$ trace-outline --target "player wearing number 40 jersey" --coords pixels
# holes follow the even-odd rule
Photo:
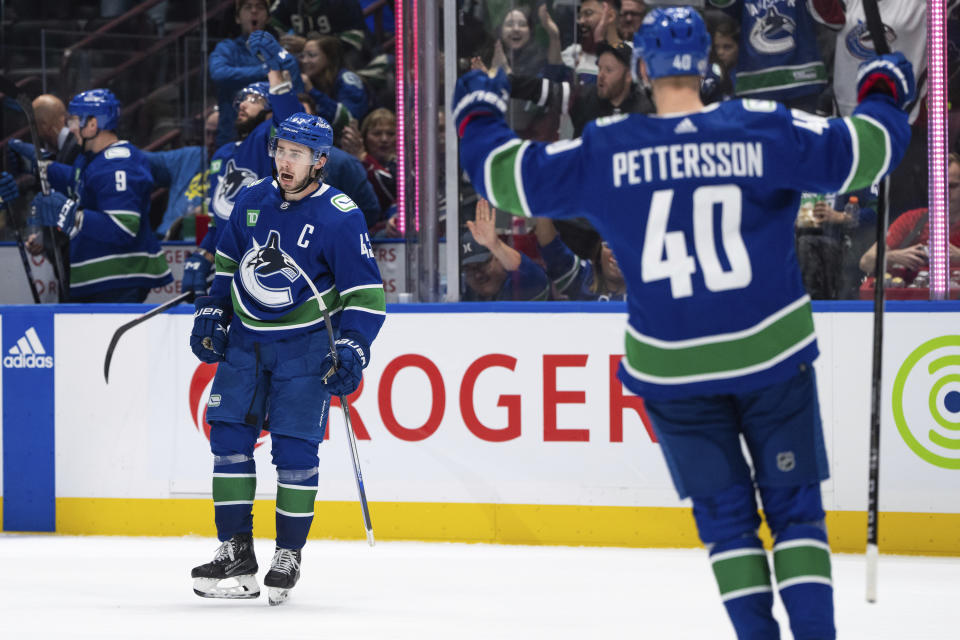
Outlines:
[[[848,119],[822,119],[769,102],[738,100],[703,107],[698,91],[710,44],[705,25],[693,8],[652,9],[633,40],[640,71],[651,80],[657,115],[617,115],[588,124],[580,139],[547,144],[519,141],[503,121],[508,90],[506,77],[470,72],[458,80],[453,102],[463,162],[477,191],[500,208],[518,215],[558,218],[586,215],[610,245],[627,282],[628,324],[619,378],[632,391],[643,396],[679,495],[691,497],[699,535],[707,547],[723,601],[739,638],[779,638],[779,628],[771,614],[773,591],[769,562],[758,537],[757,490],[774,540],[774,575],[796,639],[835,638],[829,550],[818,483],[828,475],[812,362],[818,354],[809,299],[803,288],[794,249],[793,227],[801,191],[842,192],[871,186],[898,163],[910,136],[903,107],[914,93],[911,65],[899,54],[871,59],[859,71],[859,106]],[[750,452],[749,462],[741,450],[741,436]]]
[[[385,318],[384,289],[361,212],[348,196],[318,180],[332,143],[332,129],[323,119],[298,112],[282,122],[268,145],[276,166],[276,180],[262,179],[241,191],[217,247],[215,278],[208,296],[198,298],[190,346],[201,361],[219,364],[211,390],[206,417],[211,426],[210,443],[214,459],[213,494],[216,526],[221,545],[213,561],[193,569],[194,591],[203,597],[247,598],[259,596],[256,559],[252,547],[252,507],[257,484],[253,452],[268,411],[273,461],[277,469],[276,524],[276,552],[264,582],[270,589],[270,604],[281,603],[300,576],[301,551],[311,525],[318,484],[318,447],[324,436],[330,397],[348,395],[358,387],[374,340]],[[326,310],[338,337],[333,358],[322,311]]]

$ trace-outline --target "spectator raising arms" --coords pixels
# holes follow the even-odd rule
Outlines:
[[[235,19],[240,28],[241,34],[234,38],[222,41],[217,44],[210,56],[209,64],[211,77],[216,87],[219,116],[216,146],[219,147],[235,139],[233,128],[237,113],[233,103],[234,97],[239,90],[253,82],[267,80],[267,65],[247,48],[247,38],[256,30],[263,29],[267,22],[269,7],[267,0],[237,0]]]

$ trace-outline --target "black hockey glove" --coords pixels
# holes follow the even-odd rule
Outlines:
[[[216,299],[210,296],[204,296],[196,299],[195,306],[194,324],[190,339],[190,347],[199,360],[206,363],[216,363],[224,359],[228,339],[227,328],[230,318],[230,313],[221,306]]]
[[[322,362],[320,370],[325,372],[323,379],[325,389],[332,396],[348,395],[357,389],[362,378],[362,371],[366,366],[368,361],[367,350],[356,340],[344,337],[339,339],[335,343],[336,353],[339,366],[335,365],[333,353],[327,353]]]

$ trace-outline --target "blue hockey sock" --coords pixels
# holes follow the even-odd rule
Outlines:
[[[777,535],[774,547],[774,568],[780,595],[789,616],[791,629],[795,640],[833,640],[836,636],[834,622],[833,592],[831,574],[830,552],[825,529],[817,524],[804,523],[788,526]]]
[[[242,454],[215,456],[212,489],[215,511],[215,520],[219,541],[228,541],[235,533],[252,533],[252,510],[256,489],[256,479],[255,462],[252,457]]]
[[[770,571],[766,553],[759,538],[755,534],[717,543],[710,548],[710,559],[724,605],[739,640],[775,640],[779,638],[779,627],[772,615],[773,594],[771,584]]]
[[[318,487],[318,468],[310,469],[278,469],[278,482],[276,506],[276,520],[277,546],[286,549],[301,549],[304,545],[313,520],[315,499]]]

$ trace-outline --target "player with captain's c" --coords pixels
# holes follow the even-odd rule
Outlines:
[[[370,347],[386,317],[383,285],[370,243],[363,213],[349,197],[322,181],[322,174],[332,142],[333,131],[324,119],[298,112],[284,120],[270,140],[269,152],[275,163],[276,179],[258,179],[239,193],[216,250],[214,280],[208,296],[198,298],[190,346],[201,362],[219,363],[207,408],[213,464],[213,496],[218,537],[221,544],[212,562],[193,568],[194,591],[204,598],[254,598],[260,594],[252,535],[252,508],[256,490],[255,446],[268,414],[272,457],[277,470],[276,550],[265,580],[271,605],[283,602],[299,579],[301,555],[313,518],[319,467],[318,448],[324,437],[331,396],[345,396],[355,391],[370,360]],[[325,324],[324,309],[337,335],[334,358]]]
[[[794,247],[794,224],[801,192],[846,192],[874,185],[901,160],[911,133],[903,109],[915,91],[911,64],[900,54],[879,56],[865,63],[858,78],[860,104],[850,117],[825,119],[769,101],[735,100],[703,106],[699,92],[711,41],[701,16],[690,7],[649,10],[634,39],[635,67],[652,85],[657,115],[621,114],[588,123],[581,138],[548,144],[519,140],[503,121],[509,85],[503,72],[492,78],[475,70],[457,80],[452,110],[461,139],[461,160],[479,194],[514,215],[562,218],[585,215],[611,247],[627,283],[628,324],[618,377],[627,388],[643,398],[679,496],[691,498],[699,536],[707,548],[723,602],[739,639],[781,637],[771,612],[775,580],[796,640],[835,639],[830,553],[819,483],[829,477],[813,365],[818,353],[810,300],[803,286]],[[758,492],[773,539],[773,572],[759,537]]]

